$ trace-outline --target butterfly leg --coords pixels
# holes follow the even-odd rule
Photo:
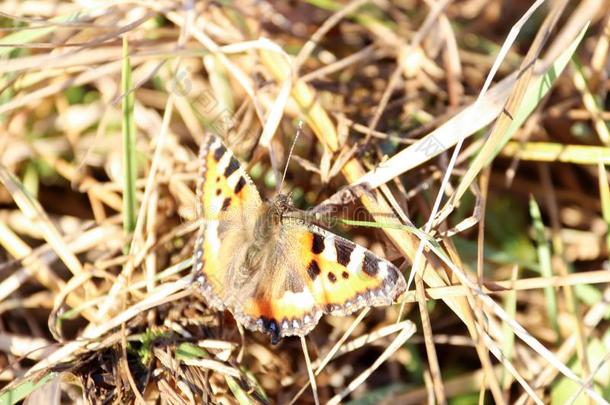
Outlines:
[[[313,212],[323,214],[331,212],[338,206],[350,204],[356,201],[365,194],[369,197],[373,197],[371,189],[368,184],[363,183],[363,184],[350,185],[343,188],[311,210]]]

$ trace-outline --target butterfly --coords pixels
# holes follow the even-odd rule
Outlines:
[[[304,336],[316,326],[323,314],[346,316],[366,306],[383,306],[392,304],[406,289],[405,278],[394,265],[361,246],[295,216],[288,196],[281,194],[269,201],[263,201],[255,185],[234,155],[216,135],[208,134],[200,149],[201,170],[196,191],[198,216],[203,219],[195,242],[193,271],[196,284],[209,306],[220,311],[228,309],[237,321],[250,330],[269,334],[273,345],[288,336]]]

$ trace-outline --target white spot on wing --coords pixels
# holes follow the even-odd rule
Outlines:
[[[218,137],[214,137],[214,142],[211,144],[210,149],[210,150],[214,150],[220,148],[218,147],[222,147],[222,144],[219,138]]]
[[[221,242],[218,236],[218,227],[219,223],[218,220],[207,220],[207,226],[205,232],[205,240],[209,243],[211,252],[217,252],[220,250]]]
[[[239,180],[242,176],[242,168],[240,164],[240,167],[230,175],[227,179],[227,183],[230,189],[234,190]]]
[[[351,273],[356,274],[361,270],[364,258],[365,250],[360,245],[356,245],[350,256],[350,260],[347,266],[348,269]]]
[[[333,235],[329,235],[324,238],[324,249],[321,255],[325,259],[329,261],[336,262],[337,258],[337,254],[335,244],[335,238]]]
[[[388,264],[386,261],[382,260],[377,263],[378,269],[378,275],[382,278],[387,278],[389,274],[388,271]]]
[[[221,158],[216,167],[216,169],[217,175],[224,176],[224,173],[226,169],[230,162],[232,155],[229,151],[226,151]]]
[[[282,300],[286,300],[288,302],[296,305],[299,307],[311,307],[315,305],[314,297],[308,291],[304,291],[296,293],[291,291],[285,291],[283,297],[282,295]]]
[[[224,199],[222,198],[216,197],[212,199],[210,203],[211,207],[210,209],[210,213],[218,214],[221,210]]]

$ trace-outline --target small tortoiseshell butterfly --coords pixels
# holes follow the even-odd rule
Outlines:
[[[344,316],[364,307],[390,305],[406,288],[405,278],[394,265],[353,242],[290,215],[291,209],[287,196],[281,194],[272,200],[263,202],[254,184],[234,156],[215,135],[208,135],[200,150],[201,174],[197,187],[197,214],[204,219],[195,244],[193,272],[205,299],[210,306],[219,310],[228,309],[247,329],[268,333],[274,345],[283,337],[295,335],[304,336],[314,328],[323,314]]]

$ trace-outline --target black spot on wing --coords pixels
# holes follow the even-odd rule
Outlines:
[[[237,170],[239,169],[240,165],[237,159],[233,156],[232,155],[229,164],[226,168],[224,174],[225,177],[227,178]]]
[[[356,245],[351,242],[345,240],[335,239],[335,247],[337,255],[337,262],[342,265],[346,267],[349,263],[351,254],[354,249]]]
[[[228,209],[231,203],[231,198],[229,197],[227,197],[223,202],[221,209],[221,211],[224,211]]]
[[[318,234],[314,234],[313,236],[312,243],[312,250],[311,248],[312,253],[317,254],[321,254],[324,249],[324,237]]]
[[[342,278],[344,279],[348,279],[349,277],[349,273],[345,271],[343,271],[342,274]]]
[[[338,280],[337,279],[334,273],[330,272],[328,274],[328,279],[333,283],[334,283]]]
[[[314,281],[320,273],[321,271],[319,266],[316,260],[312,260],[309,264],[307,270],[309,277]]]
[[[234,192],[237,194],[241,191],[246,184],[246,181],[244,177],[242,176],[241,176],[238,181],[235,187]]]
[[[364,257],[362,265],[362,269],[364,273],[374,278],[378,273],[379,260],[373,253],[366,251]]]
[[[219,162],[226,151],[226,149],[222,146],[220,146],[214,150],[213,157],[216,162]]]

